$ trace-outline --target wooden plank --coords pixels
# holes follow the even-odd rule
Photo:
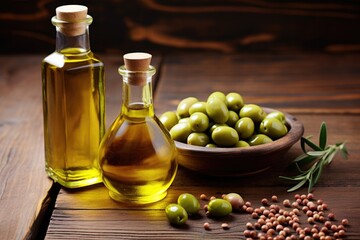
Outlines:
[[[182,54],[166,55],[164,62],[159,90],[155,103],[157,114],[171,110],[175,110],[178,103],[182,98],[194,96],[204,101],[212,91],[239,92],[243,96],[245,103],[256,103],[266,107],[274,108],[291,113],[328,114],[332,113],[343,114],[360,114],[360,106],[360,59],[359,55],[323,55],[319,54],[279,55],[253,55],[241,54],[237,55],[211,54]]]
[[[19,56],[15,57],[3,56],[0,59],[0,160],[0,214],[1,218],[0,231],[0,235],[2,239],[22,239],[27,233],[32,226],[35,219],[41,211],[42,203],[46,201],[48,191],[51,187],[52,183],[46,176],[44,169],[44,158],[42,122],[41,87],[40,66],[41,58],[37,56],[29,57]]]
[[[192,1],[175,0],[171,1],[155,0],[133,1],[115,0],[105,1],[87,1],[86,4],[89,8],[89,14],[93,16],[94,21],[90,28],[94,50],[116,53],[128,49],[168,52],[168,51],[197,50],[224,52],[299,52],[303,51],[344,52],[358,52],[360,47],[360,34],[355,30],[360,28],[359,15],[359,3],[355,1],[327,0],[286,2],[277,0],[267,1],[256,0],[252,1],[216,1],[212,0]],[[7,1],[3,3],[0,12],[0,24],[3,33],[0,37],[0,53],[32,53],[47,52],[53,49],[55,37],[55,29],[51,24],[51,18],[55,13],[55,8],[61,4],[54,0],[37,0],[35,1],[23,1],[20,6],[17,1]]]
[[[279,200],[289,199],[293,201],[293,194],[288,194],[281,188],[239,186],[235,188],[225,186],[217,191],[212,187],[199,186],[190,188],[179,186],[170,189],[169,194],[162,202],[142,207],[130,207],[120,203],[112,202],[102,188],[90,190],[93,202],[98,202],[98,208],[80,205],[72,206],[77,201],[89,203],[89,198],[85,202],[77,193],[69,194],[71,198],[66,200],[60,195],[58,201],[58,205],[54,211],[46,239],[157,239],[237,239],[242,238],[246,222],[255,222],[248,213],[234,213],[224,219],[213,219],[206,217],[204,211],[200,209],[200,216],[189,220],[187,226],[177,228],[169,225],[162,206],[175,202],[180,193],[188,192],[198,196],[202,193],[219,197],[222,193],[238,191],[246,201],[251,201],[254,207],[261,207],[260,201],[264,197],[270,198],[273,194],[277,195]],[[360,211],[357,205],[360,194],[357,187],[323,187],[316,190],[315,197],[324,201],[329,207],[328,213],[333,212],[337,220],[332,222],[336,223],[346,217],[350,222],[350,227],[346,227],[347,239],[358,239],[360,235],[357,227],[360,223],[358,215]],[[300,213],[302,227],[308,226],[304,213]],[[223,230],[220,225],[225,221],[230,225],[230,230]],[[203,225],[207,221],[211,226],[211,231],[204,230]],[[201,201],[201,207],[208,202]]]
[[[135,207],[115,202],[109,198],[106,188],[100,184],[91,188],[73,191],[61,190],[57,201],[47,234],[45,239],[109,239],[113,238],[140,239],[191,239],[198,238],[215,239],[220,237],[225,238],[241,238],[245,227],[245,223],[251,220],[248,215],[238,214],[232,218],[223,220],[210,220],[203,215],[200,219],[189,220],[189,226],[185,228],[174,228],[169,226],[163,211],[167,204],[175,202],[180,193],[188,192],[198,196],[202,193],[219,196],[223,193],[232,192],[238,192],[247,200],[259,204],[262,197],[270,198],[274,193],[281,199],[292,198],[295,193],[289,193],[285,191],[295,183],[280,180],[278,176],[292,173],[280,168],[254,176],[238,178],[224,178],[208,177],[180,168],[174,182],[169,190],[168,195],[163,201],[148,205]],[[358,161],[360,157],[359,140],[360,129],[356,126],[360,119],[359,115],[340,116],[336,115],[299,115],[298,117],[305,125],[305,134],[313,134],[317,138],[318,127],[325,116],[328,124],[329,143],[346,140],[350,155],[349,159],[344,160],[337,156],[331,165],[325,169],[314,191],[315,196],[324,200],[338,219],[346,218],[350,220],[351,226],[348,230],[348,239],[356,239],[360,238],[360,232],[357,227],[360,223],[358,201],[360,194],[360,166]],[[295,145],[285,157],[295,158],[300,153],[300,145]],[[215,228],[209,232],[204,230],[202,224],[208,220]],[[222,230],[220,225],[225,220],[230,222],[231,228],[227,231]],[[306,192],[306,187],[296,192],[302,194]],[[337,130],[338,125],[343,131]],[[306,218],[301,221],[306,223]]]

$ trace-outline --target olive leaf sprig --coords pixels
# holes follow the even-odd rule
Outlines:
[[[289,189],[288,188],[288,192],[292,192],[300,188],[308,182],[308,192],[311,192],[314,186],[318,181],[322,173],[325,166],[329,165],[332,161],[334,157],[339,150],[343,158],[347,159],[348,153],[344,142],[331,145],[327,145],[327,127],[325,122],[322,122],[320,129],[319,140],[319,145],[315,144],[314,142],[310,140],[311,136],[307,137],[301,137],[301,147],[304,153],[296,158],[294,159],[293,163],[296,167],[300,174],[292,177],[280,176],[280,178],[296,181],[299,181],[296,185]],[[306,150],[306,145],[313,150]],[[303,171],[302,167],[311,166],[304,170]]]

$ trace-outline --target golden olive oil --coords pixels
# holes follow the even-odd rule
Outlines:
[[[104,67],[102,62],[94,56],[91,51],[85,51],[79,48],[69,48],[52,54],[45,58],[42,64],[43,78],[43,92],[44,126],[46,171],[51,178],[55,181],[66,187],[73,188],[85,186],[101,182],[100,172],[97,167],[98,151],[99,144],[104,132],[105,101],[104,96]]]
[[[168,133],[157,118],[148,116],[149,108],[144,108],[139,105],[129,107],[122,111],[127,112],[116,119],[110,131],[105,135],[104,140],[100,149],[100,163],[102,171],[102,176],[104,184],[108,187],[110,195],[114,200],[137,203],[148,203],[157,201],[165,197],[167,190],[173,181],[177,170],[176,155],[176,151],[175,146]]]
[[[100,145],[99,154],[99,162],[102,175],[102,179],[109,192],[110,197],[117,201],[139,204],[143,204],[155,202],[162,199],[166,196],[167,191],[174,179],[177,171],[176,150],[175,143],[171,138],[169,133],[155,115],[152,99],[152,77],[156,71],[154,67],[149,66],[151,55],[144,53],[131,53],[124,55],[125,65],[119,68],[119,72],[123,77],[122,100],[121,113],[115,120],[105,135]]]

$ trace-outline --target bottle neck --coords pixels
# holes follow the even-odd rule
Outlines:
[[[130,83],[125,79],[123,80],[122,101],[122,114],[128,117],[134,119],[139,118],[154,117],[154,110],[152,96],[152,86],[151,81],[147,81],[145,85],[135,85]]]
[[[89,51],[90,51],[90,44],[88,27],[86,27],[86,29],[85,33],[77,36],[69,36],[65,34],[57,27],[56,36],[56,51],[59,52],[67,54],[74,54],[85,53]]]
[[[86,17],[80,21],[74,22],[69,22],[58,19],[55,15],[52,19],[52,23],[56,28],[56,51],[65,54],[75,54],[75,55],[83,53],[88,53],[90,50],[89,27],[93,20],[91,16],[87,15]]]

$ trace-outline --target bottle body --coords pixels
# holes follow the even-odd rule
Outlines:
[[[102,178],[105,185],[109,190],[109,194],[112,199],[119,201],[139,204],[155,202],[163,199],[166,195],[167,191],[174,179],[177,171],[176,152],[175,145],[169,134],[154,113],[151,97],[151,83],[148,82],[145,86],[131,86],[128,82],[123,82],[123,95],[122,112],[114,122],[105,135],[101,143],[99,153],[99,162],[102,174]],[[139,94],[138,102],[129,100],[129,99]],[[137,94],[133,89],[134,88],[138,88]]]
[[[98,152],[98,147],[105,128],[104,65],[91,51],[84,51],[79,48],[65,49],[59,52],[55,52],[44,59],[42,65],[44,123],[45,163],[46,173],[55,181],[68,188],[74,188],[86,186],[101,182],[100,172],[97,166]]]

